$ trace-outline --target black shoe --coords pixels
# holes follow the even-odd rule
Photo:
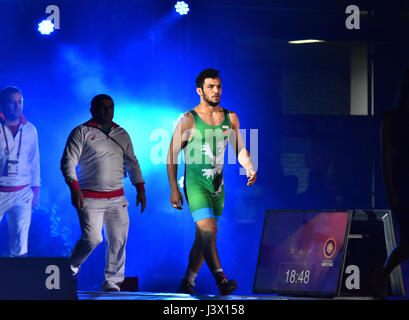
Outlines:
[[[217,275],[216,280],[216,282],[221,296],[222,295],[229,295],[234,292],[237,288],[237,284],[235,280],[227,280],[227,279],[223,272],[221,272]]]
[[[183,293],[188,294],[195,295],[195,290],[194,292],[193,287],[190,282],[183,278],[182,281],[182,282],[178,290],[178,293]]]
[[[388,276],[384,274],[382,268],[378,267],[374,269],[373,276],[373,288],[374,298],[377,299],[382,300],[386,300],[388,295],[388,288],[389,290],[388,283]]]

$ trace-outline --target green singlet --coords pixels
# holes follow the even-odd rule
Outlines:
[[[212,126],[205,123],[200,117],[194,109],[190,111],[194,117],[195,127],[193,137],[187,144],[184,149],[185,161],[185,170],[184,189],[185,195],[195,222],[207,218],[215,218],[217,222],[223,212],[225,194],[224,190],[223,171],[223,167],[225,151],[231,130],[230,118],[227,110],[223,108],[224,116],[224,120],[220,125]]]

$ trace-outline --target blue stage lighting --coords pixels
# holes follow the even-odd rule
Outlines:
[[[48,35],[54,32],[54,24],[49,20],[43,20],[42,22],[38,24],[38,31],[42,34],[44,35]]]
[[[185,15],[189,12],[189,8],[188,4],[183,1],[178,1],[175,6],[176,12],[177,12],[181,15]]]

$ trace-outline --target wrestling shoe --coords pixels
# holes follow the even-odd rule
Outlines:
[[[194,292],[192,284],[189,281],[184,278],[183,277],[182,282],[178,290],[178,293],[183,293],[188,294],[195,295],[195,290]]]
[[[216,276],[216,283],[218,287],[221,296],[222,295],[229,295],[237,289],[237,284],[235,280],[228,280],[223,272],[219,272]]]
[[[120,291],[120,287],[118,285],[111,281],[104,281],[102,285],[102,290],[105,292],[118,292]]]

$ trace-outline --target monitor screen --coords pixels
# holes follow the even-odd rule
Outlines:
[[[278,211],[268,210],[265,216],[263,232],[259,251],[258,262],[253,288],[253,292],[258,293],[318,294],[323,295],[335,295],[339,287],[339,282],[344,260],[344,253],[350,221],[350,214],[347,210],[342,212],[304,211]]]

